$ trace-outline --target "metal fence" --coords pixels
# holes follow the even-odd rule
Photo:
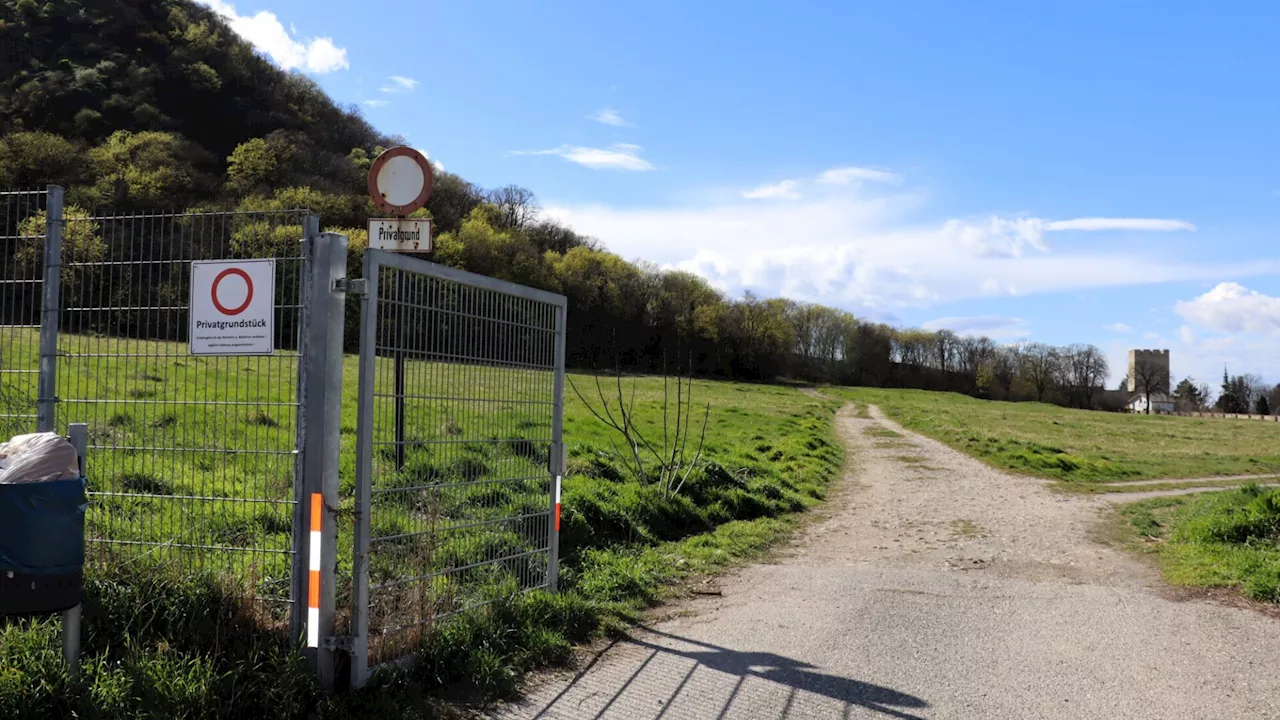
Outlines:
[[[44,191],[0,192],[0,331],[0,438],[36,431],[40,347],[39,338],[41,315],[48,194]],[[61,213],[55,209],[55,218]]]
[[[369,667],[410,655],[435,621],[521,591],[555,587],[558,543],[555,500],[562,463],[565,297],[388,253],[368,250],[365,261],[366,296],[362,318],[357,446],[353,684],[362,685]]]
[[[361,288],[346,280],[347,238],[319,231],[318,218],[305,211],[175,213],[62,218],[62,190],[0,196],[0,430],[7,434],[88,424],[88,575],[129,568],[213,581],[251,601],[252,621],[268,631],[290,630],[326,687],[335,687],[339,650],[350,650],[351,681],[365,683],[370,667],[410,655],[436,621],[522,591],[556,587],[559,476],[564,467],[562,431],[566,302],[561,296],[378,251],[366,251],[358,358],[343,358],[346,295]],[[196,356],[188,347],[192,261],[274,258],[274,353],[260,356]]]
[[[270,213],[200,213],[73,217],[65,220],[62,232],[59,321],[57,340],[57,429],[81,421],[89,426],[88,456],[90,504],[86,519],[89,573],[108,567],[166,568],[184,577],[202,574],[220,579],[254,602],[258,622],[271,627],[289,623],[293,593],[295,490],[300,451],[298,336],[302,321],[302,237],[318,225],[305,211]],[[188,350],[189,300],[192,260],[275,258],[275,354],[261,357],[195,357]]]

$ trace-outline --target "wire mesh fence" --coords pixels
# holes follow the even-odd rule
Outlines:
[[[58,338],[58,429],[79,421],[89,425],[88,469],[91,504],[86,519],[90,569],[129,564],[165,565],[185,575],[212,574],[254,600],[265,621],[288,621],[294,544],[295,468],[299,446],[298,346],[302,309],[301,284],[305,211],[165,214],[67,218],[63,228],[60,330]],[[275,353],[268,356],[193,356],[188,349],[191,261],[235,258],[275,258]]]
[[[554,576],[554,488],[548,464],[555,465],[561,437],[564,297],[451,270],[418,260],[373,251],[366,256],[366,277],[371,290],[365,313],[366,342],[362,344],[357,492],[366,491],[356,502],[367,525],[357,536],[357,558],[367,542],[367,575],[357,576],[356,613],[366,612],[367,632],[356,631],[371,667],[414,652],[434,621],[515,593],[548,586]]]
[[[366,251],[367,302],[345,330],[359,335],[360,357],[342,358],[347,238],[319,233],[319,219],[305,211],[217,212],[62,217],[61,189],[45,192],[0,192],[0,431],[4,436],[83,423],[88,427],[87,575],[108,576],[108,571],[171,572],[179,579],[212,580],[247,602],[259,629],[289,629],[298,640],[305,621],[306,654],[325,687],[333,687],[336,649],[351,645],[352,681],[362,685],[370,667],[411,654],[437,620],[520,592],[556,586],[559,472],[563,471],[564,297],[380,251]],[[273,352],[269,355],[199,355],[190,351],[193,261],[273,258]],[[359,390],[350,393],[350,376],[359,373]],[[324,495],[318,510],[305,501]]]
[[[41,316],[46,226],[46,190],[0,192],[0,439],[35,431],[39,369],[39,332]]]

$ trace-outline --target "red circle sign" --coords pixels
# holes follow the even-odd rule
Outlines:
[[[421,152],[406,146],[398,146],[386,150],[373,160],[367,178],[367,187],[370,198],[379,210],[397,216],[405,216],[425,206],[431,193],[434,181],[434,173],[430,162]],[[399,205],[389,201],[379,188],[379,176],[388,162],[399,157],[407,157],[417,164],[422,174],[422,184],[415,197],[405,204]]]
[[[253,300],[254,287],[249,275],[243,270],[239,268],[229,268],[219,273],[213,281],[211,291],[211,298],[214,306],[221,313],[228,316],[235,316],[245,311]],[[242,304],[234,308],[228,308],[219,301],[218,289],[221,282],[230,275],[236,275],[244,280],[247,290],[246,296]]]

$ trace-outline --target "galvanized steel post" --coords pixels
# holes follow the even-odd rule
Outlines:
[[[57,394],[57,352],[61,298],[62,239],[64,222],[63,213],[64,208],[63,187],[51,185],[47,187],[46,226],[43,263],[41,327],[39,341],[39,367],[37,399],[37,430],[41,432],[53,432],[55,425]]]
[[[292,526],[290,605],[290,635],[294,642],[301,642],[306,629],[308,582],[308,540],[307,489],[304,479],[306,472],[304,461],[307,447],[306,400],[306,389],[311,368],[307,362],[308,330],[310,320],[313,262],[312,243],[319,234],[319,218],[315,214],[303,217],[302,259],[299,303],[302,309],[297,328],[296,344],[298,355],[295,396],[299,408],[295,421],[294,468]]]
[[[343,359],[344,293],[340,281],[345,281],[348,237],[335,233],[318,233],[304,240],[307,296],[304,351],[299,361],[307,366],[300,414],[304,423],[303,472],[304,498],[318,497],[318,503],[306,502],[308,531],[313,523],[312,508],[320,510],[318,541],[307,543],[308,577],[308,613],[306,654],[324,689],[331,691],[335,688],[335,648],[333,644],[337,531],[335,514],[339,504],[338,479]],[[304,529],[295,525],[295,536]]]
[[[81,626],[83,602],[62,612],[62,644],[65,662],[68,668],[69,677],[73,683],[79,680],[80,672]],[[68,427],[68,436],[77,453],[79,472],[82,478],[87,476],[87,459],[88,425],[83,423],[70,423]]]
[[[567,320],[567,303],[563,302],[555,310],[554,387],[552,430],[552,449],[549,461],[552,485],[547,586],[550,593],[558,590],[558,576],[561,487],[566,464],[563,428],[565,369],[565,344]]]
[[[361,308],[355,499],[354,518],[351,682],[353,688],[363,687],[369,676],[369,619],[370,511],[373,464],[373,441],[377,315],[379,263],[376,254],[366,251],[364,259],[365,292],[361,299]]]

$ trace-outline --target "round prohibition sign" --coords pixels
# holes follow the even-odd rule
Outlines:
[[[219,273],[212,282],[211,293],[212,303],[219,312],[228,316],[239,315],[248,308],[253,298],[254,290],[253,282],[245,271],[239,268],[228,268]],[[247,292],[243,303],[234,308],[228,308],[220,302],[218,294],[219,284],[231,274],[242,278],[245,283]]]

